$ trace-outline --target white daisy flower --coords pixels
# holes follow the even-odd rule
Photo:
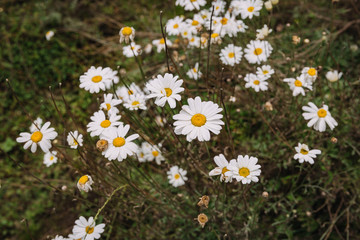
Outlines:
[[[272,4],[270,0],[269,0],[265,2],[264,1],[264,5],[266,9],[266,10],[271,11],[273,8]]]
[[[213,44],[221,44],[222,41],[219,34],[217,33],[212,33],[211,36],[210,43]]]
[[[109,82],[105,82],[107,83],[105,84],[107,89],[110,90],[114,83],[115,84],[119,83],[118,71],[113,71],[115,70],[110,69],[108,73],[109,74],[109,78],[113,81]]]
[[[244,184],[249,184],[252,182],[257,182],[259,181],[258,176],[260,175],[261,171],[261,166],[257,164],[258,160],[256,157],[253,157],[246,155],[245,156],[239,155],[236,161],[235,159],[234,159],[230,161],[228,167],[227,167],[229,171],[225,172],[225,176],[235,178],[239,183],[240,181]]]
[[[237,20],[236,23],[236,27],[237,25],[238,32],[240,32],[244,33],[248,27],[242,20]]]
[[[168,172],[167,171],[169,183],[173,185],[174,187],[178,187],[184,185],[188,178],[186,177],[187,171],[182,169],[177,166],[173,166],[173,168],[172,166]]]
[[[123,47],[123,55],[124,55],[129,58],[132,57],[137,56],[141,54],[141,46],[136,44],[133,42],[132,42],[128,45]]]
[[[210,141],[210,131],[217,135],[219,134],[223,124],[225,123],[221,120],[223,115],[219,113],[223,110],[219,106],[211,101],[201,101],[200,97],[196,97],[195,99],[189,98],[187,101],[189,105],[183,105],[180,113],[173,116],[175,129],[175,133],[178,135],[186,135],[186,138],[189,142],[196,138],[200,141]]]
[[[73,232],[72,236],[76,239],[86,240],[90,240],[99,239],[104,231],[105,224],[100,224],[96,225],[93,217],[91,217],[87,220],[83,217],[82,216],[77,220],[75,221],[75,225],[73,228],[72,232]]]
[[[46,153],[45,153],[44,157],[43,162],[47,167],[51,166],[51,165],[56,163],[58,158],[56,157],[57,153],[56,151],[50,151]]]
[[[36,117],[38,118],[31,124],[30,128],[30,132],[32,133],[39,130],[39,128],[40,130],[43,122],[43,121],[40,117]]]
[[[253,16],[259,16],[260,14],[260,10],[261,10],[263,5],[263,1],[259,0],[243,0],[245,1],[240,1],[238,8],[239,8],[238,12],[241,14],[241,18],[244,19],[248,18],[252,20]]]
[[[104,151],[102,153],[107,159],[111,161],[116,159],[120,162],[127,158],[127,156],[131,156],[138,151],[138,147],[135,143],[131,142],[139,137],[139,135],[137,134],[133,134],[127,137],[125,137],[128,132],[130,128],[130,125],[121,125],[116,128],[116,129],[103,135],[102,138],[103,139],[108,141],[108,148]]]
[[[232,180],[232,176],[225,176],[225,173],[229,171],[227,167],[228,167],[229,163],[223,154],[221,154],[219,155],[214,157],[214,160],[217,166],[217,167],[209,172],[209,176],[215,176],[220,175],[220,180],[221,182],[225,180],[225,182],[231,182]]]
[[[72,149],[77,149],[79,145],[80,146],[83,146],[83,135],[81,134],[76,130],[73,132],[74,131],[70,131],[67,137],[67,141],[69,145]]]
[[[147,109],[146,104],[145,95],[141,94],[132,94],[134,95],[130,95],[130,97],[124,101],[126,102],[123,103],[124,107],[125,107],[130,110],[138,110],[140,109],[145,110]]]
[[[216,33],[220,34],[221,37],[225,37],[223,36],[228,35],[231,37],[236,36],[236,35],[238,31],[237,24],[237,20],[236,20],[234,15],[230,15],[230,14],[231,13],[227,12],[224,17],[213,17],[213,21],[212,28],[213,32]],[[207,29],[210,29],[210,22],[209,20],[206,24]]]
[[[167,122],[166,118],[162,118],[161,116],[156,116],[155,119],[156,124],[161,127],[162,127],[165,125],[163,124]]]
[[[120,98],[118,99],[125,101],[123,100],[130,99],[128,98],[132,95],[140,94],[142,95],[144,94],[140,87],[133,82],[129,87],[123,86],[117,88],[116,93],[116,95]]]
[[[119,42],[122,43],[124,41],[125,41],[127,45],[129,42],[129,40],[134,41],[135,35],[135,29],[133,27],[129,27],[127,26],[122,28],[121,28],[119,32],[120,38]]]
[[[309,147],[305,144],[298,143],[298,145],[295,149],[297,153],[294,156],[294,160],[298,159],[299,163],[308,162],[311,164],[314,164],[314,158],[316,158],[316,155],[321,154],[321,151],[317,149],[309,150]]]
[[[148,152],[148,149],[151,149],[151,145],[147,142],[142,142],[141,146],[136,153],[137,155],[137,159],[138,157],[139,162],[145,162],[148,160],[145,157],[145,153]]]
[[[185,39],[189,39],[188,40],[192,38],[193,34],[192,28],[193,29],[195,29],[195,31],[197,30],[194,28],[188,27],[190,26],[186,24],[183,24],[182,29],[180,31],[181,36]],[[194,33],[196,34],[196,32]]]
[[[253,40],[252,39],[248,45],[247,43],[247,48],[243,51],[245,51],[245,57],[249,63],[254,64],[256,63],[259,64],[262,62],[266,62],[268,57],[269,57],[272,52],[273,48],[272,47],[269,43],[268,41]]]
[[[57,235],[56,234],[55,238],[51,239],[54,240],[70,240],[67,238],[62,237],[64,236]]]
[[[175,4],[176,6],[180,6],[184,7],[185,3],[185,0],[176,0]]]
[[[304,96],[305,96],[305,92],[304,87],[308,88],[308,89],[312,90],[312,87],[310,82],[309,84],[306,80],[305,82],[305,78],[303,74],[300,75],[300,76],[295,79],[296,78],[286,78],[282,81],[289,83],[288,84],[290,88],[293,91],[293,95],[294,97],[300,94],[301,94]]]
[[[188,47],[200,47],[200,37],[194,36],[192,36],[189,40]]]
[[[340,73],[336,70],[334,71],[329,71],[326,73],[326,77],[328,81],[332,82],[336,82],[337,81],[342,77],[343,73],[341,71]]]
[[[153,40],[152,43],[154,45],[157,47],[157,52],[159,53],[163,50],[165,50],[165,42],[164,38],[160,38],[162,39]],[[168,39],[166,39],[166,43],[167,47],[171,47],[172,46],[172,42]]]
[[[122,125],[122,122],[119,122],[121,116],[112,114],[114,115],[109,116],[109,119],[106,119],[105,113],[101,110],[100,110],[96,112],[95,112],[91,118],[89,118],[93,121],[91,122],[87,125],[87,130],[90,134],[91,137],[98,136],[99,136],[108,132],[111,132],[114,128],[115,127],[119,125]]]
[[[108,67],[103,69],[102,67],[95,68],[93,65],[87,72],[80,76],[80,88],[83,88],[91,93],[97,93],[101,90],[105,91],[108,87],[112,85],[112,82],[114,78],[114,74],[112,70]]]
[[[272,31],[272,29],[269,29],[267,25],[265,24],[263,27],[263,28],[256,30],[257,34],[256,35],[256,40],[262,40],[269,35]]]
[[[222,14],[224,11],[226,6],[226,2],[222,0],[217,0],[212,2],[212,5],[211,10],[213,6],[214,8],[214,16],[218,16]]]
[[[244,0],[232,0],[230,4],[229,9],[232,9],[232,14],[236,16],[238,16],[240,13],[242,3],[240,3]]]
[[[191,11],[195,10],[193,9],[200,10],[200,7],[207,5],[206,4],[206,0],[185,0],[184,3],[184,10]]]
[[[334,118],[332,117],[327,105],[323,105],[322,108],[319,109],[314,103],[310,102],[307,104],[310,106],[303,106],[302,108],[305,112],[302,114],[305,120],[310,120],[307,124],[308,127],[312,127],[316,130],[320,132],[324,132],[326,129],[326,124],[329,125],[330,129],[333,130],[338,124]]]
[[[312,67],[306,67],[302,69],[301,73],[304,74],[306,81],[308,81],[310,83],[316,82],[315,81],[317,77],[318,73],[316,69]]]
[[[110,93],[108,94],[104,94],[104,102],[100,105],[100,109],[106,111],[107,111],[108,115],[117,114],[119,113],[119,109],[116,106],[122,103],[122,101],[121,99],[117,99],[113,98],[114,95]]]
[[[165,107],[164,106],[167,101],[171,109],[176,107],[176,101],[180,101],[181,99],[180,93],[184,91],[184,88],[181,87],[183,80],[178,80],[178,76],[173,76],[172,74],[166,73],[164,76],[158,75],[155,79],[151,80],[146,84],[146,88],[150,91],[150,94],[145,98],[149,99],[152,98],[156,98],[155,103],[157,105],[161,107]]]
[[[165,159],[162,154],[158,146],[155,146],[151,145],[145,148],[144,149],[144,157],[147,161],[151,162],[151,161],[155,160],[158,165],[160,165],[162,161],[165,161]]]
[[[251,73],[246,75],[244,79],[246,82],[245,87],[248,88],[253,88],[256,92],[269,90],[268,89],[268,83],[266,77],[265,77],[262,75],[256,75]]]
[[[202,10],[198,13],[194,15],[199,15],[203,20],[202,24],[203,24],[208,20],[211,18],[211,14],[210,10],[206,9],[204,9]]]
[[[77,185],[79,191],[89,192],[87,191],[92,190],[91,185],[94,183],[90,175],[84,175],[78,180]]]
[[[196,63],[194,67],[195,68],[189,69],[190,70],[186,73],[189,78],[196,80],[200,78],[201,78],[202,74],[200,70],[199,72],[199,63]]]
[[[256,74],[259,76],[263,76],[267,79],[268,79],[272,76],[271,75],[275,73],[275,72],[271,67],[270,65],[264,65],[260,67],[257,67],[257,68]]]
[[[45,37],[47,41],[50,41],[53,36],[54,36],[54,32],[50,30],[51,31],[46,32]]]
[[[221,60],[223,64],[233,66],[240,63],[243,54],[242,49],[243,48],[236,46],[233,45],[235,44],[230,44],[225,47],[225,48],[221,50],[220,55],[220,60]]]
[[[171,35],[175,36],[179,35],[183,24],[184,24],[183,19],[183,17],[177,16],[175,18],[171,19],[168,20],[165,27],[166,27],[166,32],[169,34],[167,35],[173,36]]]
[[[202,24],[206,23],[205,22],[200,15],[196,14],[198,15],[194,15],[193,19],[186,19],[185,22],[187,24],[183,24],[182,27],[182,31],[184,31],[186,29],[189,33],[189,35],[193,35],[197,34],[200,29],[201,31]],[[188,36],[187,38],[189,38]]]
[[[50,122],[46,122],[41,128],[40,130],[36,130],[35,132],[31,133],[24,132],[20,133],[20,137],[19,137],[15,140],[19,143],[24,143],[25,141],[24,148],[25,150],[31,146],[31,153],[35,153],[37,149],[38,144],[44,153],[48,152],[51,147],[52,147],[51,142],[51,140],[55,139],[58,135],[54,128],[49,128],[50,124]]]

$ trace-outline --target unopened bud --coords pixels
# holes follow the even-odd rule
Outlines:
[[[334,137],[332,137],[331,140],[332,143],[336,144],[338,141],[338,139]]]
[[[262,194],[263,199],[264,198],[268,198],[269,195],[268,192],[264,191]]]

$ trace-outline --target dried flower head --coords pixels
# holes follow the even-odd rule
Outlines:
[[[196,204],[199,206],[206,206],[204,207],[208,208],[209,200],[210,202],[210,197],[206,195],[202,196],[200,199],[199,197],[200,201]]]
[[[338,141],[338,139],[334,137],[332,137],[331,140],[332,143],[336,144]]]
[[[298,44],[300,43],[301,39],[301,38],[295,35],[293,37],[292,35],[292,40],[293,44],[297,45]]]
[[[202,228],[204,228],[205,224],[208,222],[208,218],[204,213],[200,213],[197,218],[198,219],[194,219],[198,221]]]
[[[97,149],[102,152],[106,150],[108,147],[108,141],[103,139],[101,139],[97,141],[96,146]]]
[[[265,104],[265,109],[268,111],[273,111],[273,107],[270,101],[267,101]]]
[[[264,191],[262,194],[263,199],[264,198],[268,198],[269,195],[268,192]]]

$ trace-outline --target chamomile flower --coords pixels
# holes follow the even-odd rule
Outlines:
[[[150,99],[151,98],[156,98],[155,103],[157,105],[161,107],[165,107],[164,106],[167,101],[171,109],[176,107],[176,101],[180,101],[181,99],[180,93],[184,91],[184,88],[181,87],[183,80],[178,80],[178,76],[173,76],[172,74],[166,73],[164,76],[158,75],[155,79],[151,80],[146,84],[146,88],[150,91],[150,93],[146,98]]]
[[[153,40],[152,43],[154,45],[157,47],[157,52],[159,53],[163,50],[165,50],[165,42],[164,38],[160,38],[162,39]],[[166,39],[166,43],[167,47],[171,47],[172,46],[172,42],[168,39]]]
[[[341,71],[340,73],[336,70],[334,71],[329,71],[326,73],[326,77],[328,81],[332,82],[336,82],[337,81],[342,77],[343,73]]]
[[[108,132],[111,132],[114,128],[115,127],[122,124],[122,122],[119,122],[121,116],[117,115],[114,114],[109,116],[109,119],[106,119],[105,113],[101,110],[100,110],[96,112],[95,112],[91,118],[89,118],[93,121],[91,122],[87,125],[87,130],[90,134],[91,137],[98,136],[99,136]]]
[[[222,41],[219,34],[217,33],[213,33],[212,32],[211,37],[210,43],[213,44],[221,44]]]
[[[248,88],[252,88],[257,92],[262,91],[266,91],[268,88],[268,83],[265,77],[261,75],[257,75],[250,73],[251,74],[247,74],[244,79],[246,82],[245,87]]]
[[[196,63],[194,67],[191,69],[189,69],[187,73],[186,73],[189,78],[196,80],[200,78],[201,78],[202,74],[200,70],[199,72],[199,63]]]
[[[129,40],[134,41],[135,35],[135,29],[133,27],[129,27],[127,26],[122,28],[121,28],[119,32],[120,38],[119,42],[122,43],[124,40],[127,45],[129,42]]]
[[[123,103],[124,107],[125,107],[130,110],[138,110],[140,109],[145,110],[147,109],[146,104],[145,95],[141,94],[132,94],[134,95],[130,95],[130,97],[124,101],[126,102]]]
[[[118,87],[116,91],[116,95],[120,98],[119,99],[124,101],[128,99],[131,95],[142,94],[142,95],[144,94],[140,87],[133,82],[130,86],[127,87],[125,86]]]
[[[263,28],[256,30],[257,34],[256,35],[256,39],[258,40],[262,40],[269,35],[272,31],[272,29],[269,29],[267,25],[265,24],[263,27]]]
[[[245,51],[245,57],[249,63],[254,64],[256,63],[259,64],[262,62],[266,62],[268,57],[269,57],[272,52],[273,48],[272,47],[269,43],[268,41],[255,40],[251,40],[244,51]]]
[[[233,66],[236,64],[240,63],[243,54],[242,49],[243,48],[233,45],[235,44],[230,44],[225,47],[225,48],[221,50],[220,55],[220,60],[221,60],[223,64]]]
[[[317,149],[309,150],[309,149],[308,145],[304,144],[298,143],[298,145],[295,149],[297,153],[294,156],[294,160],[298,159],[299,163],[308,162],[311,164],[314,164],[314,160],[316,157],[316,155],[321,154],[321,151]]]
[[[116,159],[120,162],[127,158],[127,156],[131,156],[138,151],[138,147],[135,143],[131,142],[139,137],[139,135],[137,134],[133,134],[127,137],[126,136],[130,128],[130,125],[120,125],[112,131],[105,134],[101,137],[105,140],[108,141],[108,148],[104,151],[102,153],[107,159],[111,161]]]
[[[261,0],[243,0],[245,1],[240,1],[238,8],[239,8],[238,12],[241,14],[241,18],[244,19],[248,18],[252,20],[253,16],[259,16],[260,14],[260,10],[261,10],[263,5],[263,1]]]
[[[304,74],[306,81],[308,81],[310,83],[316,82],[315,81],[317,77],[318,73],[316,69],[312,67],[306,67],[302,69],[301,73]]]
[[[91,176],[89,175],[84,175],[78,180],[77,185],[77,186],[80,192],[81,191],[88,192],[89,190],[93,190],[92,189],[91,185],[94,183]]]
[[[114,95],[110,93],[108,94],[104,94],[104,102],[100,105],[100,109],[106,111],[107,111],[108,115],[117,114],[119,113],[119,109],[116,106],[122,103],[122,101],[121,99],[117,99],[113,98]]]
[[[146,162],[147,160],[145,156],[145,152],[146,153],[151,149],[151,145],[147,142],[142,142],[141,146],[136,153],[137,155],[137,159],[138,157],[139,162]]]
[[[165,160],[165,159],[162,154],[158,146],[156,146],[150,145],[150,147],[144,148],[144,157],[147,161],[151,162],[151,161],[155,160],[155,161],[159,166],[163,160],[164,162]]]
[[[220,175],[220,181],[231,182],[232,180],[232,176],[225,176],[225,173],[229,171],[227,167],[228,167],[229,163],[223,154],[221,154],[219,155],[214,157],[214,160],[217,166],[217,167],[212,170],[209,172],[209,176],[215,176]]]
[[[99,239],[104,231],[105,224],[100,224],[96,225],[93,217],[91,217],[87,220],[83,217],[82,216],[77,220],[75,221],[75,225],[73,228],[72,232],[73,232],[72,236],[76,239],[89,240]]]
[[[62,237],[64,236],[57,235],[56,234],[55,238],[51,239],[54,240],[70,240],[67,238]]]
[[[109,82],[106,82],[106,87],[108,90],[112,88],[110,87],[114,86],[112,85],[115,84],[119,83],[118,71],[110,69],[108,73],[109,74],[109,78],[113,81]]]
[[[212,2],[212,5],[211,10],[213,6],[214,8],[214,16],[218,16],[224,12],[226,6],[226,2],[222,0],[217,0]]]
[[[162,118],[161,116],[156,116],[155,119],[156,124],[161,127],[163,127],[166,122],[167,124],[167,122],[166,118]]]
[[[199,10],[201,9],[199,8],[206,5],[206,0],[184,0],[184,5],[183,5],[185,10],[189,11],[193,11],[194,9]]]
[[[320,132],[324,132],[326,129],[326,124],[329,125],[330,129],[333,130],[338,124],[334,118],[332,117],[327,105],[323,105],[320,109],[314,103],[310,102],[307,104],[310,106],[303,106],[302,108],[305,112],[302,114],[305,120],[310,120],[307,124],[308,127],[312,127],[316,130]]]
[[[51,31],[46,32],[45,37],[47,41],[50,41],[53,36],[54,36],[54,32],[50,30]]]
[[[264,65],[260,67],[257,67],[257,68],[256,74],[259,76],[263,76],[267,79],[268,79],[272,76],[271,75],[275,73],[273,69],[272,69],[270,65]]]
[[[184,7],[185,3],[185,0],[176,0],[175,3],[176,6],[180,6]]]
[[[51,147],[52,147],[51,142],[51,140],[55,139],[58,135],[54,128],[49,128],[50,124],[50,122],[46,122],[40,129],[35,131],[31,133],[24,132],[20,133],[20,137],[19,137],[15,140],[19,143],[24,143],[25,141],[24,148],[25,150],[31,146],[31,153],[35,153],[37,149],[38,144],[44,153],[48,152]]]
[[[172,166],[168,172],[167,171],[169,183],[173,185],[174,187],[178,187],[184,185],[188,178],[186,177],[187,171],[182,169],[177,166],[173,166],[173,168]]]
[[[166,31],[171,37],[171,35],[176,36],[180,34],[180,30],[181,30],[183,23],[184,25],[183,18],[184,17],[176,16],[175,18],[171,19],[170,18],[166,24]]]
[[[40,117],[36,117],[38,118],[31,124],[30,128],[30,132],[32,133],[39,130],[39,128],[40,130],[43,122],[43,121]]]
[[[214,33],[216,33],[220,34],[221,37],[225,37],[223,36],[228,35],[231,37],[236,36],[237,32],[238,32],[237,23],[237,22],[234,15],[232,15],[228,12],[227,12],[224,17],[213,17],[213,23],[212,28]],[[210,20],[206,25],[209,30],[210,28]]]
[[[67,141],[70,147],[77,150],[78,146],[83,146],[83,135],[81,134],[76,130],[74,132],[70,131],[67,137]]]
[[[211,18],[211,13],[208,9],[204,9],[202,10],[198,13],[194,15],[199,15],[203,20],[202,24],[204,23]]]
[[[132,57],[137,56],[141,54],[141,46],[136,44],[133,42],[132,42],[128,45],[123,47],[123,55],[124,55],[129,58]]]
[[[56,157],[57,153],[56,151],[50,151],[46,153],[45,153],[44,157],[43,162],[47,167],[51,166],[51,165],[56,163],[58,158]]]
[[[97,93],[101,90],[105,91],[107,87],[111,86],[114,78],[114,74],[111,68],[104,68],[100,67],[96,68],[93,66],[86,72],[80,76],[80,88],[83,88],[91,93]]]
[[[200,37],[194,36],[192,36],[189,40],[188,47],[200,47]]]
[[[312,90],[312,87],[310,82],[305,81],[305,78],[303,74],[300,75],[300,76],[295,79],[296,78],[285,78],[283,81],[288,83],[290,88],[293,92],[293,95],[294,97],[300,94],[301,94],[304,96],[305,96],[305,92],[304,88],[309,88],[307,89]]]
[[[252,182],[258,182],[259,180],[258,176],[260,175],[261,171],[261,166],[257,164],[258,160],[256,157],[253,157],[246,155],[245,156],[239,155],[236,161],[235,159],[234,159],[230,161],[230,162],[227,168],[229,171],[225,172],[225,176],[235,178],[239,183],[240,181],[244,184],[249,184]]]
[[[229,9],[232,9],[232,14],[236,16],[238,16],[240,13],[241,8],[242,10],[242,1],[244,0],[232,0],[230,4]]]
[[[201,30],[202,25],[204,22],[204,21],[200,15],[194,15],[193,19],[186,19],[185,22],[187,24],[183,24],[182,29],[182,30],[187,29],[188,32],[189,30],[190,35],[194,35],[200,30]]]
[[[221,120],[223,115],[219,113],[223,110],[218,105],[210,101],[201,101],[200,97],[196,97],[195,99],[191,98],[187,99],[188,105],[183,105],[180,113],[173,116],[175,129],[175,133],[178,135],[186,135],[186,138],[189,142],[196,138],[200,141],[210,141],[210,131],[217,135],[219,134],[223,124],[225,123]]]
[[[193,34],[193,33],[192,29],[194,29],[194,28],[190,28],[187,24],[183,24],[182,29],[180,31],[181,36],[185,39],[189,39],[188,40],[192,38]],[[196,29],[195,30],[196,32]]]
[[[236,27],[237,25],[238,32],[240,32],[244,33],[248,27],[242,20],[237,20],[236,23]]]

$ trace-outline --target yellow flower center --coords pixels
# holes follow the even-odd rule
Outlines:
[[[300,80],[296,80],[294,83],[295,86],[297,87],[301,87],[302,86],[302,82]]]
[[[232,52],[231,51],[228,55],[229,58],[234,58],[235,54]]]
[[[140,154],[140,157],[144,157],[144,153],[142,151]]]
[[[215,38],[219,36],[219,34],[217,33],[212,33],[211,36],[211,38]]]
[[[173,91],[169,88],[164,88],[166,96],[168,97],[171,96],[172,92]]]
[[[43,134],[39,131],[34,132],[31,136],[31,140],[36,143],[41,141],[43,136]]]
[[[182,33],[184,34],[182,35],[186,35],[184,36],[188,35],[187,31],[186,31]]]
[[[189,0],[192,2],[196,2],[198,0]]]
[[[192,23],[193,26],[196,26],[200,23],[196,20],[193,20]]]
[[[112,123],[108,120],[105,120],[101,122],[100,126],[104,128],[108,128],[111,124]]]
[[[207,15],[202,15],[202,18],[205,19],[207,18]]]
[[[132,29],[129,27],[124,27],[122,31],[122,34],[128,36],[132,34]]]
[[[191,119],[191,123],[195,126],[199,127],[203,126],[206,122],[206,117],[202,114],[198,113],[194,115],[193,115]]]
[[[248,7],[247,11],[248,9],[248,12],[253,12],[254,11],[254,7],[253,6],[249,6],[251,7]]]
[[[311,67],[308,71],[308,74],[311,76],[315,76],[316,74],[316,69],[312,68]]]
[[[94,227],[87,226],[86,229],[86,233],[88,234],[92,234],[94,231]]]
[[[239,170],[239,175],[243,177],[247,177],[250,173],[249,169],[245,167],[241,168]]]
[[[102,80],[102,76],[95,76],[93,77],[92,78],[92,82],[97,83],[101,81]]]
[[[265,75],[269,73],[269,71],[265,70],[263,72],[264,76]]]
[[[320,118],[322,118],[326,117],[327,113],[327,111],[323,109],[319,109],[317,113]]]
[[[160,154],[159,153],[158,151],[152,151],[152,155],[156,157]]]
[[[191,38],[190,42],[194,42],[195,40],[195,38]]]
[[[195,68],[193,68],[193,70],[196,74],[197,73],[197,69]]]
[[[138,102],[140,101],[133,101],[132,104],[134,106],[141,104]]]
[[[256,48],[254,51],[255,56],[256,55],[260,55],[262,53],[262,49],[260,48]]]
[[[106,103],[107,110],[108,112],[111,108],[111,105],[108,103]]]
[[[87,183],[89,179],[87,175],[85,175],[81,177],[78,182],[80,182],[78,183],[83,185]]]
[[[176,29],[180,26],[178,24],[174,24],[173,27],[175,29]]]
[[[124,145],[125,145],[125,139],[121,137],[118,137],[113,140],[113,145],[116,147],[120,147]]]
[[[217,6],[216,9],[217,10],[221,7]]]
[[[308,154],[308,151],[302,148],[300,151],[301,154],[306,155]]]
[[[128,90],[128,94],[131,95],[133,94],[133,91],[132,90]]]
[[[131,50],[134,50],[136,48],[133,46],[131,46]]]
[[[179,179],[180,177],[180,175],[179,174],[175,174],[174,177],[175,179]]]
[[[259,85],[260,83],[260,81],[259,80],[255,80],[253,83],[256,85]]]
[[[54,158],[54,156],[51,156],[50,158],[51,162]]]
[[[164,38],[161,38],[159,43],[162,44],[166,43],[165,42]]]
[[[225,166],[222,170],[222,174],[224,175],[227,171],[229,171]]]
[[[223,17],[220,21],[222,25],[226,25],[228,21],[228,19],[224,17],[224,19]]]

